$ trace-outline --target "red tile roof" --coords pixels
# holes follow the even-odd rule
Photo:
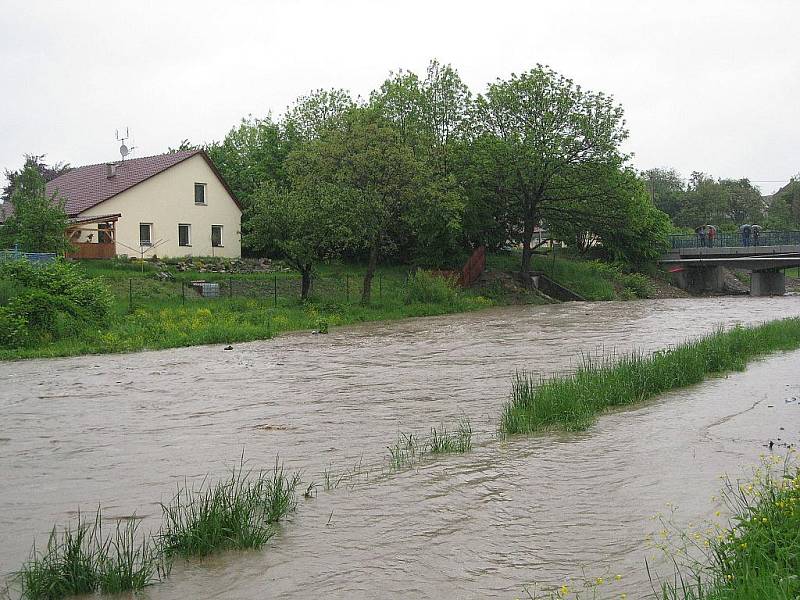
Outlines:
[[[80,213],[101,203],[162,172],[196,155],[201,155],[222,183],[237,205],[241,210],[241,205],[206,153],[201,150],[182,151],[147,157],[135,158],[116,163],[116,169],[114,177],[108,178],[108,163],[101,163],[74,168],[47,183],[46,190],[48,197],[56,193],[65,203],[65,211],[68,217],[75,217]],[[13,214],[13,205],[8,202],[0,205],[0,222]]]
[[[142,182],[191,157],[202,152],[202,150],[190,150],[148,157],[130,159],[117,163],[115,175],[109,179],[107,175],[108,163],[95,164],[75,168],[47,183],[47,193],[50,197],[55,193],[65,201],[65,209],[68,216],[72,217]]]

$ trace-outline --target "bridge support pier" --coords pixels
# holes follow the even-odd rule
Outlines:
[[[785,277],[783,272],[778,270],[770,270],[766,271],[752,271],[751,276],[751,283],[750,296],[763,296],[784,295],[786,291],[785,284]]]
[[[722,266],[709,266],[707,267],[690,267],[682,271],[674,273],[674,279],[675,283],[678,287],[691,293],[698,294],[706,292],[723,292],[725,279]]]

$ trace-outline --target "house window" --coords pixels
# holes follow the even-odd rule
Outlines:
[[[212,225],[211,229],[211,233],[212,247],[223,247],[222,240],[222,225]]]
[[[152,246],[152,223],[140,223],[139,230],[140,228],[140,246]]]
[[[206,204],[206,183],[194,183],[195,204]]]
[[[179,246],[191,246],[190,234],[191,226],[188,224],[178,224],[178,236]]]

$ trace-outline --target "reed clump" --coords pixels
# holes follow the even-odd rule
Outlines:
[[[203,556],[220,550],[233,549],[256,549],[262,547],[275,533],[273,525],[281,520],[297,507],[296,489],[300,479],[297,473],[289,474],[276,462],[274,471],[270,474],[245,470],[243,464],[233,469],[229,477],[212,485],[203,482],[198,488],[181,487],[169,504],[162,504],[164,522],[158,538],[166,555]]]
[[[113,533],[107,536],[103,534],[101,512],[98,508],[93,522],[86,522],[79,513],[76,523],[59,531],[54,527],[49,537],[46,549],[40,552],[34,547],[30,558],[16,574],[22,597],[31,600],[53,600],[70,596],[95,592],[112,593],[140,590],[163,579],[169,572],[170,566],[152,539],[137,535],[138,518],[118,522]]]
[[[401,433],[393,446],[389,446],[389,465],[393,470],[397,470],[414,465],[422,460],[428,454],[462,453],[469,452],[472,448],[472,439],[473,431],[469,419],[465,417],[459,421],[457,428],[453,431],[449,431],[445,426],[431,427],[431,435],[427,438],[421,438],[411,433]]]
[[[511,398],[504,407],[500,427],[503,432],[511,434],[551,430],[581,431],[589,427],[599,413],[610,407],[637,403],[667,391],[701,382],[710,375],[743,370],[749,361],[772,352],[800,349],[800,317],[774,321],[753,327],[738,326],[726,331],[720,330],[693,341],[650,354],[635,352],[622,356],[584,357],[574,374],[540,378],[524,372],[516,375],[512,385]]]
[[[184,484],[168,504],[162,504],[163,522],[157,536],[142,536],[138,534],[139,519],[135,517],[118,521],[113,532],[107,536],[103,530],[101,510],[97,510],[94,521],[87,521],[79,514],[76,522],[61,529],[53,528],[45,550],[40,551],[34,546],[29,559],[12,578],[11,583],[18,586],[21,598],[28,600],[55,600],[80,594],[137,591],[162,580],[170,574],[173,556],[201,556],[225,549],[254,549],[262,547],[275,533],[277,524],[296,509],[300,473],[286,471],[277,459],[273,471],[255,472],[245,469],[243,459],[227,478],[212,484],[205,479],[197,488]]]

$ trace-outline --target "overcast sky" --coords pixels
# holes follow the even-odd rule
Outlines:
[[[687,177],[691,171],[762,181],[762,192],[769,193],[800,171],[800,48],[797,41],[800,0],[598,1],[366,1],[172,1],[0,0],[0,54],[3,82],[0,92],[0,168],[19,168],[24,153],[47,154],[48,161],[67,161],[74,166],[117,159],[115,129],[129,127],[139,156],[162,153],[186,138],[197,144],[219,139],[245,115],[281,114],[296,97],[318,87],[342,87],[364,97],[398,67],[423,73],[430,57],[454,65],[474,92],[481,92],[489,81],[545,63],[588,88],[612,94],[625,108],[630,134],[628,145],[637,167],[671,166]]]

